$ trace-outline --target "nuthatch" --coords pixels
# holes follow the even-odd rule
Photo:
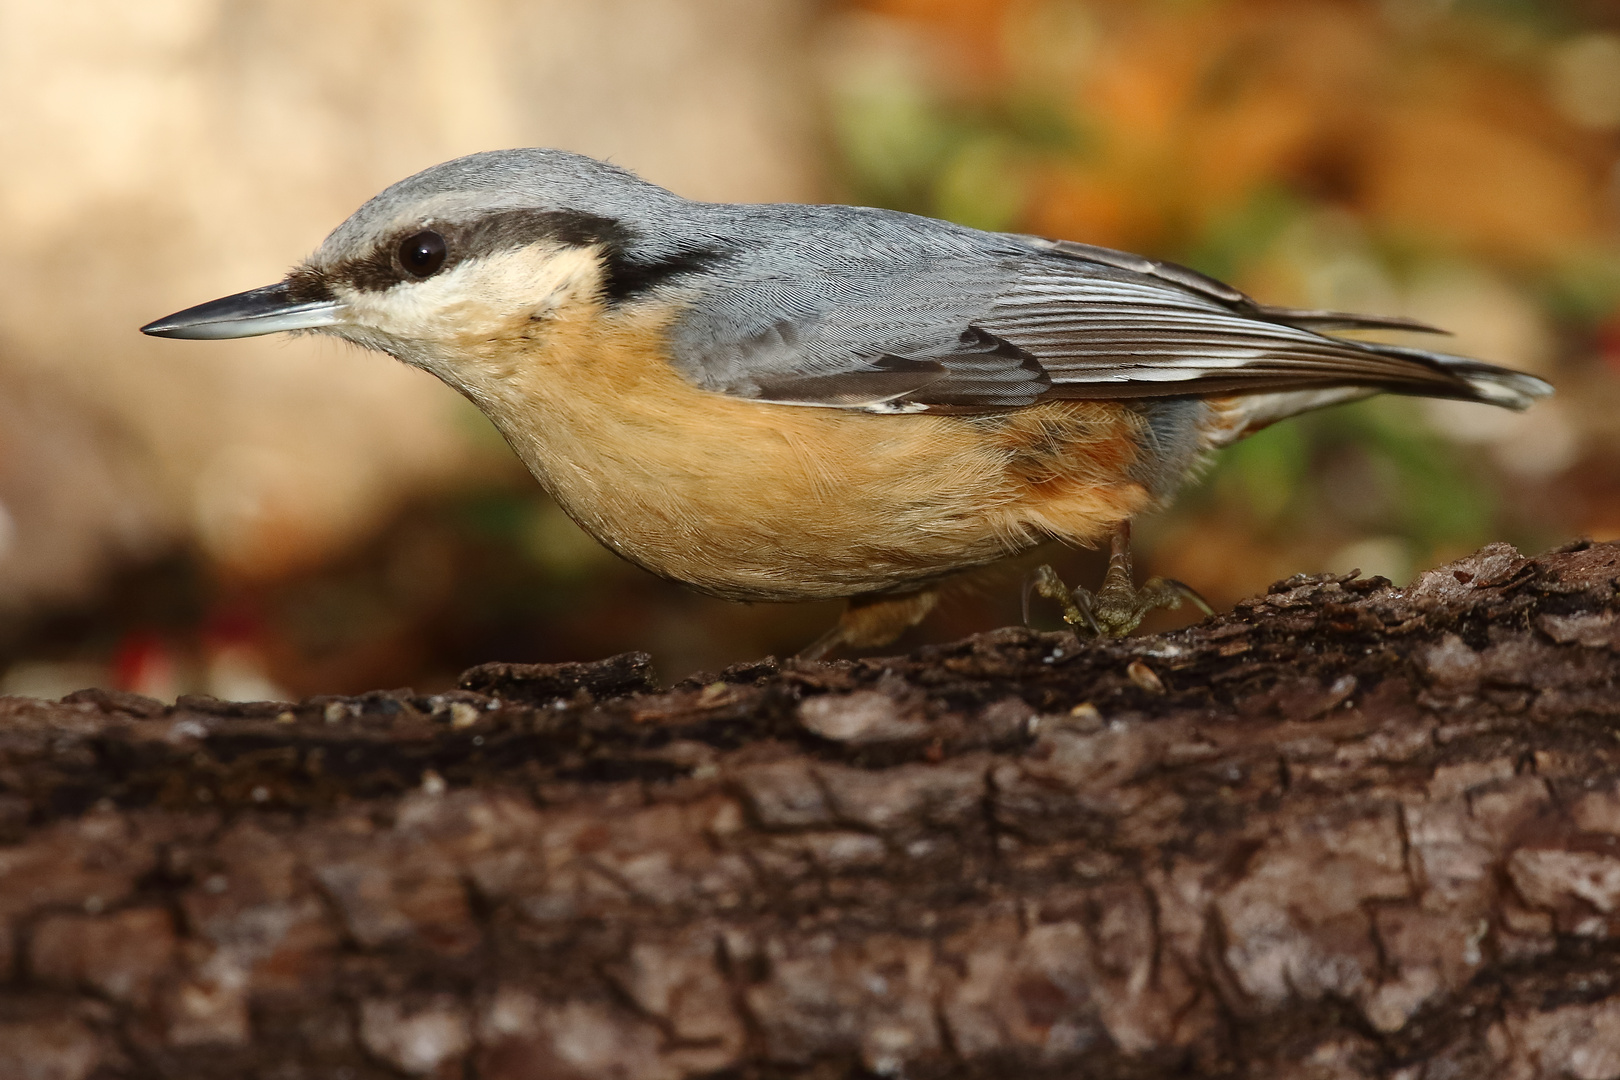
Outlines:
[[[1128,633],[1148,607],[1176,602],[1184,588],[1164,581],[1133,588],[1126,544],[1130,519],[1165,502],[1205,455],[1281,418],[1382,392],[1471,400],[1520,410],[1552,391],[1541,379],[1459,356],[1329,336],[1332,330],[1432,330],[1405,319],[1272,307],[1184,267],[1080,243],[974,229],[884,209],[826,205],[730,205],[689,201],[612,165],[553,149],[477,153],[421,172],[368,201],[280,283],[199,305],[142,327],[153,336],[214,339],[317,329],[428,370],[470,399],[490,418],[549,494],[589,534],[639,567],[739,602],[850,598],[840,624],[810,650],[886,644],[932,609],[941,580],[1055,539],[1086,546],[1113,541],[1110,580],[1098,594],[1066,590],[1044,569],[1037,585],[1096,632]]]

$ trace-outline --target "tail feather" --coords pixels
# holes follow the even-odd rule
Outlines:
[[[1456,383],[1456,393],[1443,393],[1431,383],[1405,391],[1424,396],[1442,396],[1491,404],[1519,411],[1526,409],[1536,401],[1554,394],[1552,385],[1536,376],[1465,357],[1388,344],[1357,342],[1360,347],[1384,356],[1411,360],[1444,373]],[[1401,386],[1386,387],[1388,392],[1402,393]]]
[[[1446,394],[1444,388],[1425,379],[1420,386],[1393,385],[1381,388],[1388,392],[1447,397],[1486,403],[1521,411],[1554,392],[1552,385],[1534,376],[1458,355],[1377,342],[1356,341],[1334,338],[1364,351],[1391,358],[1411,361],[1444,374],[1457,384],[1455,393]],[[1335,330],[1399,330],[1446,335],[1451,332],[1405,316],[1382,316],[1254,304],[1256,313],[1267,319],[1323,334]]]
[[[1376,395],[1380,390],[1364,387],[1339,387],[1244,394],[1206,399],[1210,411],[1203,425],[1204,445],[1212,450],[1228,446],[1277,422],[1309,411],[1359,400]]]
[[[1390,345],[1356,343],[1360,346],[1394,357],[1412,360],[1450,376],[1444,385],[1431,380],[1373,386],[1353,385],[1242,394],[1210,399],[1211,413],[1205,427],[1206,445],[1213,448],[1229,445],[1278,421],[1321,408],[1347,403],[1383,393],[1449,398],[1490,404],[1521,411],[1555,391],[1548,382],[1531,375],[1463,357]]]

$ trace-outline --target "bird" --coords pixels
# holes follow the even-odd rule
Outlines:
[[[1215,451],[1285,417],[1382,393],[1458,399],[1522,410],[1553,391],[1543,379],[1463,356],[1338,335],[1345,330],[1444,332],[1409,318],[1271,306],[1200,272],[1168,262],[1070,240],[988,231],[889,209],[831,204],[733,204],[689,200],[613,164],[558,149],[528,148],[476,153],[422,170],[368,200],[279,282],[188,308],[140,328],[158,338],[227,339],[299,330],[332,335],[434,374],[486,414],[548,494],[584,530],[618,555],[655,574],[732,601],[847,600],[837,624],[800,655],[885,646],[928,615],[947,581],[1051,541],[1111,549],[1103,587],[1070,590],[1045,566],[1032,583],[1076,628],[1115,637],[1133,631],[1147,610],[1197,596],[1177,581],[1132,581],[1130,522],[1167,502]]]

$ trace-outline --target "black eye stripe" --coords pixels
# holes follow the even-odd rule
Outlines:
[[[434,221],[429,229],[419,224],[380,243],[371,253],[335,267],[319,275],[323,289],[336,282],[367,291],[383,291],[400,284],[426,279],[465,260],[486,256],[547,240],[571,247],[602,246],[607,262],[604,292],[609,303],[624,302],[668,279],[724,260],[730,252],[713,247],[695,247],[650,258],[637,256],[634,233],[616,219],[576,211],[516,209],[485,215],[468,222]],[[436,238],[443,248],[439,249],[430,238]]]
[[[622,252],[610,249],[605,266],[603,289],[607,301],[614,305],[621,304],[656,290],[662,284],[680,276],[700,272],[725,262],[730,254],[723,248],[710,246],[679,249],[656,258],[631,258]]]
[[[544,238],[571,245],[616,244],[625,233],[612,219],[555,211],[514,210],[485,216],[468,223],[435,221],[429,229],[420,225],[384,241],[369,254],[340,265],[327,272],[327,278],[367,291],[384,291],[401,283],[424,279],[468,259],[517,248]],[[406,249],[430,233],[441,238],[445,246],[444,260],[430,272],[417,272]]]

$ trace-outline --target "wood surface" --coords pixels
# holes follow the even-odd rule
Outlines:
[[[453,693],[384,692],[282,705],[183,699],[175,705],[93,690],[54,703],[0,698],[0,1077],[39,1080],[451,1077],[481,1080],[721,1077],[913,1077],[1620,1078],[1620,545],[1578,545],[1531,559],[1496,544],[1398,590],[1379,579],[1297,578],[1187,631],[1099,644],[1012,628],[895,658],[826,664],[764,661],[660,689],[645,657],[632,654],[588,665],[480,667]]]

